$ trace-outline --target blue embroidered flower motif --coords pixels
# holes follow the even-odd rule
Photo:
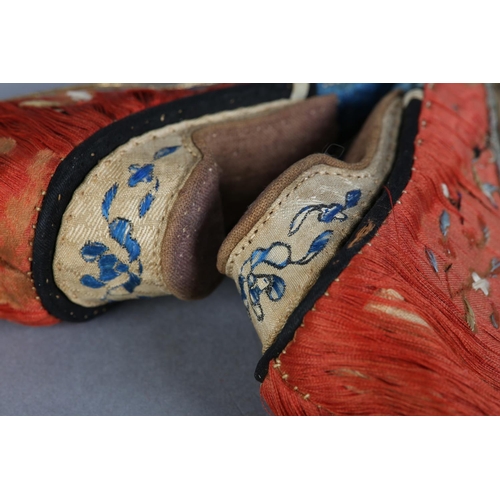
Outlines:
[[[141,167],[135,164],[130,166],[128,171],[132,172],[127,184],[131,187],[134,187],[142,182],[147,183],[154,183],[154,187],[142,198],[139,204],[139,217],[142,218],[148,213],[155,199],[154,192],[158,192],[159,188],[159,179],[154,176],[154,164],[147,163]],[[162,148],[154,153],[154,160],[157,160],[173,153],[181,147],[177,145],[178,146],[170,146]]]
[[[122,217],[116,217],[111,220],[111,208],[118,191],[118,184],[116,183],[108,189],[104,196],[101,207],[101,213],[108,224],[109,234],[112,239],[128,252],[128,264],[122,261],[102,242],[87,242],[81,249],[81,256],[87,263],[97,263],[99,270],[98,277],[86,274],[80,278],[81,285],[95,289],[101,288],[121,277],[120,284],[109,288],[101,300],[106,301],[110,300],[112,292],[117,289],[122,288],[129,293],[134,292],[135,288],[140,285],[142,280],[143,266],[140,259],[141,251],[140,243],[133,236],[133,225],[131,221]],[[130,175],[127,183],[129,188],[134,188],[143,182],[152,186],[148,193],[140,200],[138,210],[140,219],[144,217],[150,209],[155,199],[154,193],[159,192],[160,180],[154,174],[154,163],[147,163],[142,166],[135,164],[129,166]],[[170,146],[158,150],[154,155],[154,160],[167,156],[177,150],[181,146]],[[133,262],[137,272],[132,271],[130,266]],[[122,281],[125,276],[126,281]]]
[[[97,277],[87,274],[80,279],[81,284],[90,288],[96,289],[104,287],[108,283],[125,274],[128,278],[127,281],[108,290],[102,300],[107,300],[112,291],[122,287],[131,294],[141,282],[140,276],[131,271],[128,265],[123,262],[114,254],[110,252],[108,247],[104,243],[98,242],[88,242],[81,248],[81,256],[88,263],[97,262],[99,269],[99,276]],[[140,245],[131,235],[132,229],[132,225],[130,221],[122,218],[116,218],[109,223],[110,209],[113,201],[116,196],[118,187],[115,183],[105,194],[101,208],[102,215],[108,222],[108,226],[111,237],[127,250],[130,263],[138,259],[140,252]],[[142,274],[142,265],[139,261],[139,266],[140,274]]]
[[[277,274],[269,272],[269,266],[279,271],[290,265],[306,265],[325,249],[333,234],[333,230],[326,230],[320,234],[312,241],[306,254],[296,261],[292,257],[292,246],[282,242],[274,242],[269,247],[255,249],[241,267],[238,279],[240,294],[248,312],[252,311],[259,322],[264,320],[265,315],[261,303],[261,295],[266,295],[270,301],[275,302],[281,300],[286,291],[286,281]],[[288,236],[294,235],[300,228],[307,217],[313,213],[318,213],[317,221],[323,223],[330,223],[334,221],[345,221],[348,217],[344,211],[357,205],[361,197],[361,191],[357,189],[346,193],[344,204],[334,203],[328,205],[324,204],[310,205],[303,208],[294,216],[290,225]],[[261,273],[258,269],[263,265]]]
[[[157,151],[154,156],[154,160],[157,160],[161,158],[171,154],[178,150],[181,147],[178,145],[174,146],[165,147]]]
[[[105,194],[101,209],[103,216],[107,221],[110,235],[115,241],[119,243],[121,247],[126,249],[129,255],[129,261],[132,262],[138,258],[140,254],[140,244],[131,236],[132,230],[132,223],[126,219],[122,218],[115,218],[113,221],[109,222],[111,205],[116,196],[118,185],[114,184]]]
[[[141,200],[139,208],[139,217],[143,218],[149,210],[155,198],[153,194],[149,193],[148,192],[142,200]]]
[[[116,183],[105,193],[101,209],[102,214],[106,221],[109,221],[109,212],[113,201],[116,196],[118,188],[118,186]]]
[[[359,190],[352,190],[346,193],[344,204],[334,203],[328,205],[324,204],[311,205],[303,208],[295,215],[290,225],[288,236],[291,236],[298,231],[308,216],[313,213],[318,213],[317,220],[324,223],[329,223],[335,220],[342,221],[347,220],[347,215],[343,212],[347,209],[356,206],[361,196],[361,191]]]
[[[281,242],[275,242],[267,248],[258,248],[252,252],[251,256],[243,264],[238,279],[239,286],[242,299],[248,310],[252,309],[258,321],[263,321],[264,315],[259,299],[264,292],[270,300],[274,302],[279,301],[284,295],[286,288],[286,284],[282,277],[275,274],[255,272],[258,267],[265,264],[279,270],[291,265],[306,265],[324,249],[334,231],[326,230],[314,239],[305,255],[297,260],[293,260],[291,246]],[[246,276],[243,272],[246,267]]]
[[[141,166],[134,164],[129,166],[129,170],[131,173],[128,182],[129,187],[133,187],[137,186],[140,182],[150,183],[153,179],[153,174],[154,164],[145,164]]]
[[[141,250],[139,243],[131,236],[132,230],[132,225],[131,221],[121,218],[115,218],[109,225],[109,232],[111,237],[125,249],[126,249],[129,255],[129,262],[133,262],[139,257]]]
[[[105,245],[99,242],[89,242],[81,248],[81,252],[82,258],[87,262],[98,262],[99,274],[97,278],[91,275],[85,274],[79,281],[85,286],[96,289],[104,287],[106,284],[125,274],[128,274],[128,280],[122,284],[109,290],[103,300],[106,299],[112,290],[122,287],[131,293],[141,281],[139,276],[129,270],[129,266],[123,262],[115,255],[109,252],[109,248]]]

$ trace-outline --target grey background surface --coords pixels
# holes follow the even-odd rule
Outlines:
[[[73,324],[61,323],[54,326],[33,328],[0,320],[0,415],[267,415],[259,395],[259,385],[252,376],[260,355],[260,343],[232,281],[225,279],[221,286],[209,297],[201,301],[185,302],[169,297],[131,301],[119,305],[103,315],[86,323]],[[65,84],[0,84],[0,99],[53,88]]]

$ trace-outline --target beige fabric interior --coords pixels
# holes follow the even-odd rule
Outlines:
[[[351,170],[362,170],[368,166],[376,152],[382,130],[382,121],[389,107],[399,93],[393,92],[384,98],[369,117],[358,135],[347,152],[343,161],[337,159],[325,154],[312,154],[308,156],[304,155],[294,164],[290,163],[289,168],[275,179],[265,190],[258,193],[259,195],[225,239],[219,251],[217,265],[220,272],[225,273],[226,264],[230,254],[238,243],[252,228],[265,213],[281,193],[288,186],[304,172],[314,166],[319,164]],[[228,185],[226,189],[231,189]]]
[[[239,119],[201,126],[192,133],[191,138],[201,157],[186,184],[180,191],[170,213],[162,246],[162,271],[169,290],[179,298],[190,299],[203,297],[217,285],[222,277],[217,270],[217,254],[227,232],[236,224],[247,208],[272,181],[299,159],[321,150],[335,139],[337,96],[325,96],[266,110],[261,113]]]
[[[231,229],[246,209],[265,188],[272,181],[295,162],[313,153],[321,152],[335,137],[337,98],[333,95],[312,98],[280,110],[236,122],[222,123],[209,126],[195,132],[192,137],[193,141],[203,155],[204,161],[213,163],[221,172],[220,187],[226,230]]]

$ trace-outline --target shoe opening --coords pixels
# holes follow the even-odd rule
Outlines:
[[[276,197],[305,167],[298,165],[320,155],[325,163],[342,160],[355,164],[374,153],[377,141],[380,116],[366,120],[367,115],[375,108],[384,94],[392,88],[392,84],[386,87],[378,85],[373,88],[362,87],[359,101],[350,95],[350,100],[336,94],[316,95],[299,102],[285,102],[253,114],[202,126],[191,134],[192,141],[201,154],[201,159],[179,195],[170,215],[163,247],[163,272],[170,288],[176,296],[183,298],[200,298],[208,294],[217,284],[221,277],[215,266],[219,254],[219,272],[223,269],[221,263],[250,226]],[[190,261],[180,270],[179,255],[190,255]]]

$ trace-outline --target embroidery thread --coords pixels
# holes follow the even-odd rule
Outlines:
[[[282,299],[286,291],[286,281],[276,273],[262,273],[256,272],[260,266],[265,265],[281,270],[291,265],[305,265],[309,263],[320,253],[325,249],[333,234],[333,230],[326,230],[314,238],[307,252],[300,259],[294,260],[292,256],[292,245],[281,242],[274,242],[267,248],[257,248],[243,264],[238,277],[238,281],[241,297],[249,314],[251,309],[258,321],[263,321],[265,316],[261,303],[261,297],[264,293],[270,301],[276,302]],[[305,220],[310,214],[318,212],[317,221],[325,224],[337,221],[341,222],[349,219],[344,211],[357,205],[361,197],[361,190],[353,190],[346,193],[344,204],[334,203],[328,205],[324,204],[310,205],[303,208],[295,215],[290,224],[288,236],[296,234],[302,226]]]
[[[128,263],[123,262],[103,242],[95,241],[89,241],[80,249],[80,255],[86,263],[97,263],[99,270],[98,277],[86,274],[81,277],[80,282],[84,286],[95,289],[99,289],[120,278],[122,282],[115,286],[110,287],[101,299],[103,301],[111,301],[110,297],[113,291],[121,288],[129,293],[133,293],[136,287],[140,285],[142,281],[143,265],[140,259],[141,253],[140,243],[133,236],[134,230],[132,221],[123,217],[117,217],[110,221],[110,211],[118,192],[119,187],[116,182],[105,193],[101,206],[101,212],[108,225],[109,235],[119,246],[127,251],[128,257]],[[145,196],[140,200],[138,208],[139,218],[145,217],[156,199],[154,193],[158,192],[160,185],[160,180],[154,174],[155,164],[147,163],[141,166],[137,164],[130,165],[128,169],[130,173],[127,183],[128,188],[133,188],[143,183],[150,184],[151,188]],[[176,151],[181,146],[170,146],[158,150],[154,155],[155,160],[162,158]],[[129,267],[134,263],[134,271]]]
[[[288,236],[291,236],[298,231],[308,216],[313,213],[318,212],[317,221],[325,223],[329,223],[335,220],[340,221],[344,221],[348,218],[344,211],[349,208],[355,207],[358,203],[361,196],[361,191],[359,190],[352,190],[346,193],[344,205],[337,203],[333,203],[328,205],[324,204],[311,205],[303,208],[295,215],[290,225]]]

